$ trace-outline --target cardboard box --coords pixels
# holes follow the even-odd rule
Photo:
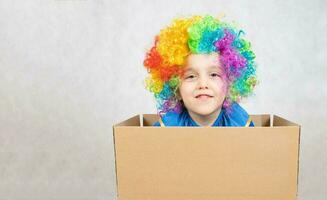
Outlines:
[[[251,115],[256,127],[155,127],[151,126],[158,118],[154,113],[136,116],[113,126],[114,142],[115,151],[118,200],[295,200],[297,196],[297,187],[299,167],[300,126],[294,123],[277,116],[263,115]]]

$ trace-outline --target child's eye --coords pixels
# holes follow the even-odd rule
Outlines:
[[[214,77],[220,77],[220,74],[216,73],[211,73],[211,76]]]
[[[187,78],[185,79],[192,79],[196,77],[193,75],[189,75],[185,77]]]

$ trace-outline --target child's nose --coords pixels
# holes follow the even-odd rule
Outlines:
[[[198,85],[199,89],[208,89],[207,80],[206,78],[201,78],[200,76]]]

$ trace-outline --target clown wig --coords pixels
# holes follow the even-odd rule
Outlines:
[[[153,93],[157,103],[158,113],[160,116],[170,111],[180,113],[183,107],[183,102],[178,97],[177,93],[185,65],[187,56],[191,54],[209,54],[214,52],[218,52],[221,65],[225,74],[227,86],[226,97],[222,106],[227,109],[230,108],[233,102],[239,102],[243,97],[247,97],[252,94],[254,87],[257,83],[256,73],[255,54],[251,51],[249,42],[242,38],[244,31],[236,29],[233,25],[225,23],[216,18],[208,16],[193,16],[189,18],[181,18],[173,20],[172,24],[160,32],[155,38],[154,46],[146,53],[144,64],[149,73],[149,77],[145,80],[146,88]]]

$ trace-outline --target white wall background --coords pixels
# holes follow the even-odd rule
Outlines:
[[[151,46],[155,34],[175,17],[193,14],[213,14],[226,13],[227,19],[237,21],[246,32],[257,56],[258,72],[261,83],[256,90],[256,95],[242,104],[251,114],[258,113],[278,114],[302,125],[299,188],[299,200],[325,200],[327,196],[327,125],[327,80],[327,0],[271,0],[267,1],[241,0],[189,0],[161,1],[122,0],[118,1],[90,0],[36,0],[32,1],[16,0],[0,0],[0,199],[115,199],[115,189],[114,158],[112,138],[112,124],[139,113],[155,113],[155,103],[153,97],[143,88],[143,82],[146,72],[142,65],[145,50]]]

